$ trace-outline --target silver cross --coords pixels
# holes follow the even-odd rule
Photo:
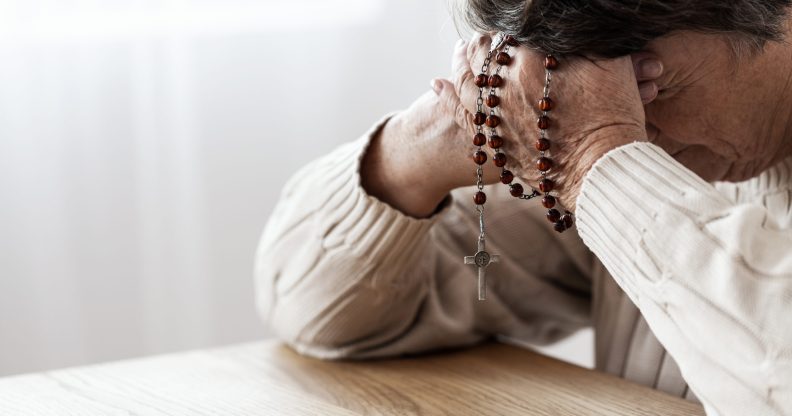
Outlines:
[[[464,257],[464,264],[475,265],[478,267],[478,300],[486,300],[486,268],[492,263],[498,263],[500,259],[498,255],[492,255],[485,250],[485,242],[482,236],[478,241],[478,252],[473,256],[468,256]]]

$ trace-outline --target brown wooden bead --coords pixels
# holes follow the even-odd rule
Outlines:
[[[546,195],[542,200],[542,204],[544,207],[549,209],[554,207],[556,204],[556,198],[550,195]]]
[[[563,221],[567,229],[568,228],[572,228],[573,224],[574,224],[574,220],[572,216],[568,211],[562,218]]]
[[[554,223],[558,221],[562,218],[561,214],[558,210],[553,208],[548,210],[546,216],[549,222]]]
[[[496,166],[499,167],[504,167],[506,163],[507,159],[506,155],[503,153],[496,153],[493,157],[493,161]]]
[[[478,112],[473,115],[473,123],[476,125],[483,125],[486,121],[487,115],[481,112]]]
[[[497,75],[491,75],[488,79],[488,85],[491,87],[495,88],[500,87],[503,83],[503,78],[500,76],[496,74]]]
[[[503,170],[501,173],[500,177],[501,183],[502,183],[507,185],[512,183],[514,179],[514,176],[512,172],[508,170]]]
[[[500,103],[500,98],[493,94],[489,94],[485,100],[486,105],[491,108],[493,108],[497,107]]]
[[[537,140],[535,144],[535,148],[540,151],[545,151],[550,149],[550,141],[545,138],[541,138]]]
[[[477,75],[474,79],[474,83],[477,87],[482,88],[486,87],[488,84],[488,77],[487,75],[482,73],[482,74]]]
[[[497,135],[492,135],[489,140],[488,144],[490,148],[497,149],[503,146],[504,142],[503,138]]]
[[[519,43],[515,37],[511,35],[506,35],[508,36],[505,36],[504,40],[507,45],[514,47],[519,46]]]
[[[491,128],[495,128],[500,125],[501,119],[496,115],[491,115],[486,117],[485,122],[486,125]]]
[[[564,222],[565,221],[559,220],[554,225],[555,232],[556,231],[560,233],[564,232],[567,228]]]
[[[514,197],[521,197],[523,194],[524,190],[522,185],[518,183],[515,183],[510,185],[510,194]]]
[[[544,64],[546,69],[553,70],[557,69],[559,64],[558,59],[551,55],[547,55],[545,59],[545,64]]]
[[[536,162],[536,166],[539,171],[544,172],[548,171],[552,168],[553,164],[552,160],[546,157],[540,157]]]
[[[487,198],[485,193],[481,191],[478,191],[474,196],[474,201],[476,205],[484,205],[486,202]]]
[[[476,146],[482,146],[486,144],[487,140],[486,136],[482,133],[478,133],[474,136],[473,140],[473,144]]]
[[[554,108],[554,104],[551,98],[547,97],[543,97],[539,102],[539,109],[542,111],[550,111]]]
[[[546,130],[550,128],[551,121],[549,117],[543,115],[537,120],[537,124],[538,128],[542,130]]]
[[[499,52],[496,56],[496,62],[500,65],[501,65],[505,66],[510,64],[511,62],[511,57],[508,53],[504,52]]]
[[[542,192],[546,193],[551,191],[553,190],[555,185],[554,181],[550,179],[545,178],[539,181],[539,188]]]
[[[487,160],[487,154],[483,151],[479,150],[474,153],[474,159],[473,157],[474,162],[478,165],[483,165]]]

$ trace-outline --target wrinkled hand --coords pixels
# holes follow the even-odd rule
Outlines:
[[[643,103],[651,100],[657,94],[651,83],[642,83],[640,92],[633,62],[629,56],[608,60],[593,60],[583,57],[561,58],[559,68],[554,71],[550,95],[556,106],[549,114],[552,122],[547,134],[553,145],[547,155],[555,162],[547,177],[554,179],[561,204],[568,209],[574,209],[582,180],[594,162],[611,149],[630,142],[646,140],[646,134]],[[500,112],[503,120],[497,131],[505,140],[504,151],[508,157],[507,166],[527,186],[536,187],[540,175],[535,165],[539,153],[533,145],[538,137],[537,120],[540,114],[537,105],[544,88],[544,55],[525,47],[511,48],[512,63],[501,70],[505,83],[497,92],[501,99]],[[490,48],[491,37],[479,34],[470,43],[455,50],[453,86],[459,99],[455,111],[457,123],[473,136],[475,129],[472,120],[479,92],[473,81]],[[500,172],[492,163],[488,163],[487,176],[490,181]],[[446,100],[447,105],[454,105],[454,100]]]

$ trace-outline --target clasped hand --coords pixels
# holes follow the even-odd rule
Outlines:
[[[647,140],[643,104],[653,99],[657,92],[655,84],[645,82],[647,78],[635,65],[636,57],[627,56],[614,59],[594,59],[586,57],[564,57],[554,74],[550,95],[556,106],[550,113],[551,125],[548,134],[552,144],[549,154],[555,164],[547,176],[554,179],[561,204],[568,209],[574,210],[577,196],[586,173],[597,160],[610,150],[627,143]],[[501,99],[500,110],[502,122],[498,129],[505,142],[503,149],[508,158],[507,166],[526,186],[535,187],[541,175],[535,165],[539,153],[533,145],[538,137],[537,120],[539,116],[538,101],[542,98],[545,79],[544,54],[520,45],[512,50],[512,63],[501,70],[505,83],[497,92]],[[486,35],[477,35],[471,42],[458,42],[453,59],[453,76],[451,80],[437,80],[436,82],[452,83],[455,97],[441,101],[446,108],[444,112],[454,114],[456,123],[472,138],[476,127],[472,122],[472,115],[476,110],[479,89],[473,82],[491,46],[492,39]],[[500,170],[490,163],[486,163],[486,176],[488,182],[496,182]]]

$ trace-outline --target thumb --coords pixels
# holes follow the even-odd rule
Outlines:
[[[474,131],[470,114],[461,103],[460,99],[456,92],[454,85],[451,81],[441,78],[436,78],[431,81],[432,88],[437,95],[439,100],[441,113],[448,117],[453,117],[457,125],[466,131]]]

